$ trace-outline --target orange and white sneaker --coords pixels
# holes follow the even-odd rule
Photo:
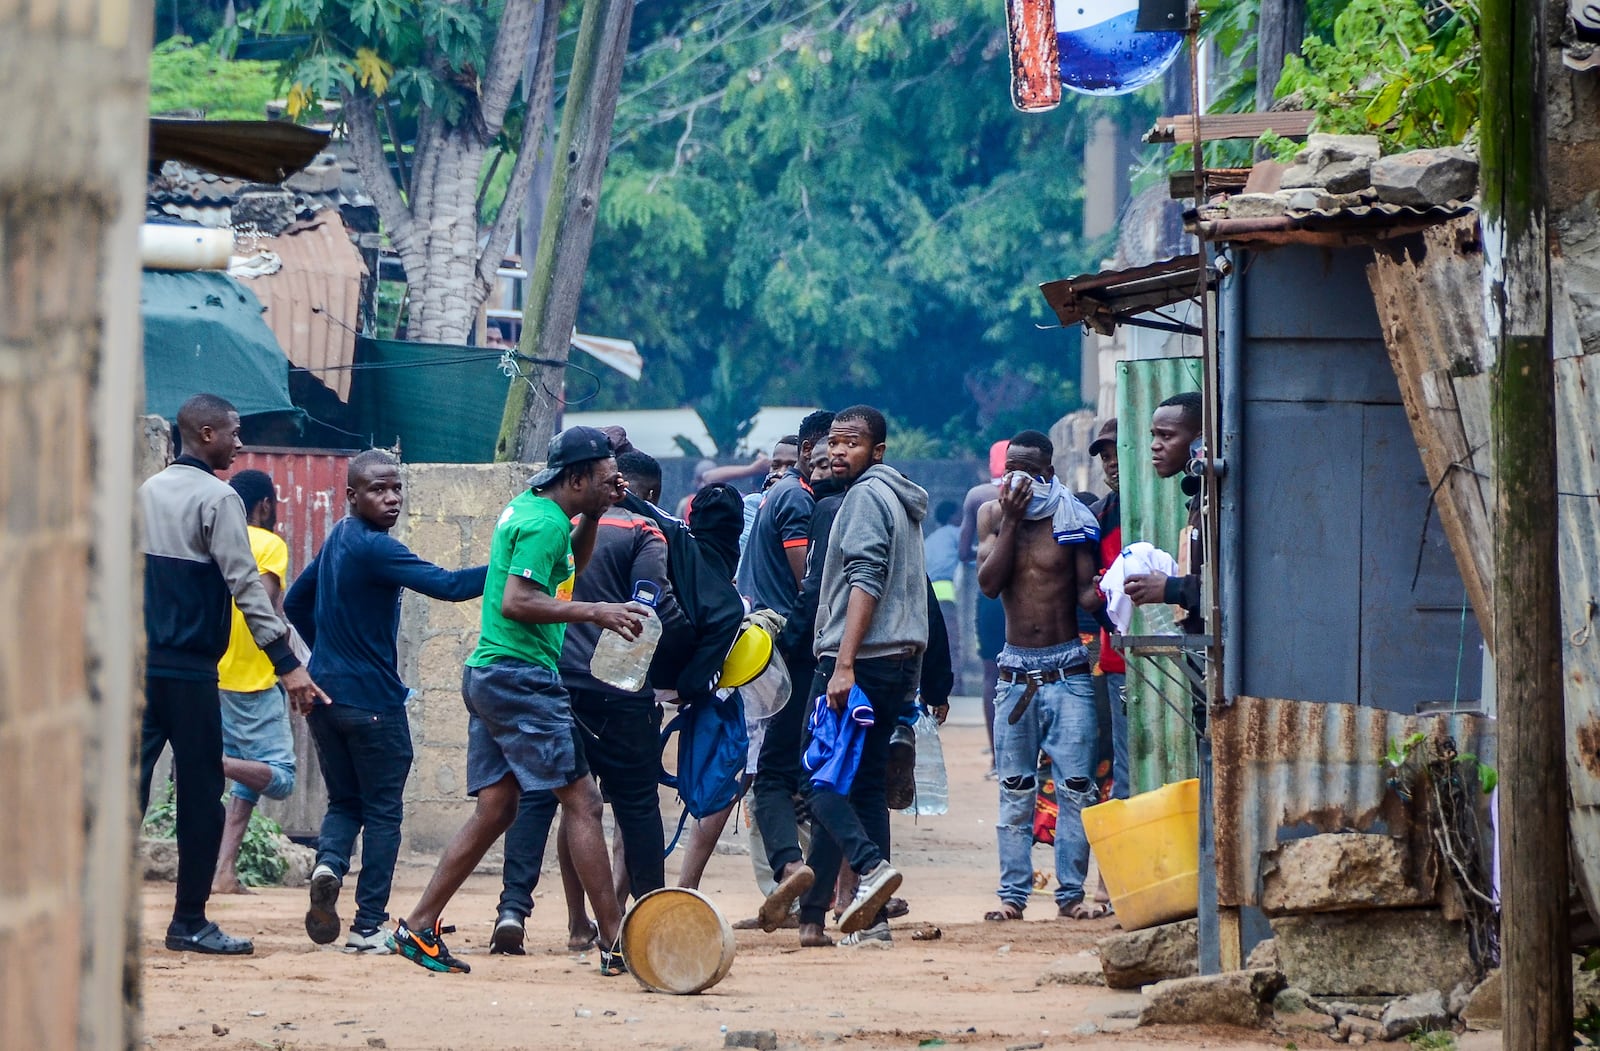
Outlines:
[[[470,966],[451,955],[440,935],[455,932],[454,926],[442,927],[436,922],[431,930],[412,931],[403,920],[398,920],[391,941],[394,951],[409,960],[431,971],[446,973],[470,973]]]

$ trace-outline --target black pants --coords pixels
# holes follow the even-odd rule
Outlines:
[[[759,754],[758,764],[752,790],[754,812],[775,878],[780,878],[784,865],[802,860],[795,808],[796,797],[801,791],[802,730],[813,696],[812,681],[816,666],[809,653],[785,654],[784,658],[792,679],[791,695],[786,704],[769,721]]]
[[[902,713],[912,704],[921,662],[918,656],[856,660],[856,681],[871,703],[875,724],[867,730],[860,762],[848,796],[807,784],[807,802],[815,822],[808,864],[816,874],[816,882],[801,900],[800,922],[823,924],[842,859],[858,874],[864,874],[890,856],[890,824],[886,796],[886,770],[891,735]],[[812,696],[822,696],[835,667],[833,658],[820,660],[810,690]]]
[[[660,709],[653,703],[617,699],[604,693],[574,689],[571,693],[576,732],[590,768],[599,781],[622,839],[631,892],[636,898],[665,885],[664,857],[665,845],[657,788],[660,770]],[[537,883],[557,805],[553,791],[534,791],[521,795],[517,819],[506,835],[502,893],[499,909],[527,917],[532,910],[532,892]]]
[[[218,859],[224,824],[222,750],[220,704],[216,682],[146,676],[146,705],[142,722],[140,795],[141,813],[147,811],[154,769],[164,747],[170,742],[173,753],[173,774],[176,784],[176,834],[179,856],[175,904],[172,926],[174,933],[190,934],[206,922],[206,908]]]

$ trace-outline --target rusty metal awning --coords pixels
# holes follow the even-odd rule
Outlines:
[[[168,159],[220,174],[265,183],[279,183],[308,164],[328,145],[329,134],[282,121],[240,121],[151,118],[149,122],[150,145],[149,162],[152,172]]]
[[[1192,327],[1176,320],[1159,320],[1139,316],[1198,296],[1202,288],[1214,289],[1219,275],[1215,268],[1207,267],[1202,280],[1200,255],[1192,254],[1172,258],[1143,267],[1106,271],[1044,283],[1039,288],[1064,328],[1082,323],[1102,335],[1110,335],[1119,323],[1187,334],[1199,334]]]

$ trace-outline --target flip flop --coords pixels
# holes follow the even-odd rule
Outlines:
[[[582,953],[594,947],[597,943],[599,931],[596,925],[591,922],[590,931],[586,939],[582,939],[569,933],[569,937],[566,948],[568,953]]]
[[[809,866],[799,865],[795,871],[778,883],[772,892],[764,901],[758,911],[758,917],[762,930],[769,933],[780,929],[789,915],[791,906],[798,898],[811,888],[815,881],[815,874]]]
[[[987,922],[1021,922],[1024,918],[1024,908],[1008,902],[1002,902],[1001,907],[985,913],[983,919]]]

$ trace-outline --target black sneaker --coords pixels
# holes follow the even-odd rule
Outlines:
[[[309,907],[305,917],[305,930],[312,941],[320,945],[333,943],[343,931],[336,909],[342,881],[327,864],[319,864],[315,868],[309,883]]]
[[[409,929],[404,920],[399,920],[392,938],[395,951],[409,960],[431,971],[446,973],[470,973],[470,966],[451,955],[440,935],[455,932],[454,926],[442,927],[436,923],[431,930],[415,931]]]
[[[491,939],[490,954],[525,955],[525,921],[517,912],[502,909],[497,919]]]
[[[600,974],[607,977],[627,974],[628,970],[625,959],[620,938],[610,949],[601,949],[600,954]]]
[[[886,803],[889,810],[902,810],[912,806],[915,801],[916,783],[915,778],[916,742],[914,729],[903,724],[897,724],[892,733],[886,771]]]

